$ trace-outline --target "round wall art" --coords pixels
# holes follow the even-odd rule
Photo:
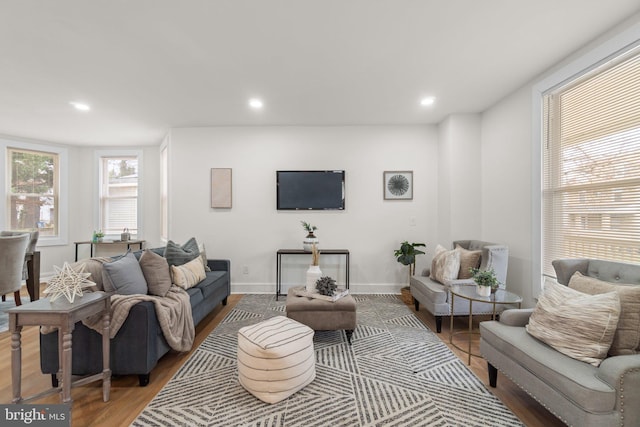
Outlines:
[[[412,200],[413,196],[413,171],[385,171],[383,174],[383,194],[385,200]]]

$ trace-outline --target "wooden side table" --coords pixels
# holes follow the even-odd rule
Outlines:
[[[94,253],[94,246],[96,247],[103,245],[116,245],[120,244],[122,245],[126,245],[128,251],[131,247],[131,245],[138,245],[140,251],[141,249],[142,251],[145,240],[140,240],[137,239],[133,240],[124,241],[120,240],[104,240],[99,242],[89,241],[80,241],[74,242],[75,246],[75,261],[78,262],[78,246],[86,244],[90,245],[90,257],[93,257]]]
[[[72,333],[74,329],[75,323],[93,315],[101,314],[103,330],[102,335],[103,359],[103,372],[74,381],[72,385],[81,385],[99,380],[103,381],[103,401],[109,401],[111,372],[110,367],[110,340],[109,336],[110,324],[110,294],[102,292],[90,292],[76,298],[74,304],[62,297],[53,302],[46,298],[7,310],[9,317],[9,329],[12,335],[11,340],[11,354],[13,403],[24,402],[45,396],[62,390],[62,402],[71,405],[72,347]],[[63,381],[61,387],[53,388],[33,396],[23,399],[21,395],[21,333],[22,327],[32,325],[57,327],[59,340],[59,366],[58,379]]]

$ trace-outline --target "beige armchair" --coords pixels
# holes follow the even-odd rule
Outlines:
[[[4,301],[4,296],[13,292],[16,305],[21,305],[20,290],[22,285],[25,257],[29,243],[30,237],[28,233],[8,236],[0,236],[0,293]]]
[[[421,275],[412,276],[410,280],[410,288],[416,311],[420,310],[420,303],[431,313],[435,316],[437,333],[441,333],[442,317],[451,315],[451,295],[449,290],[452,285],[469,286],[475,286],[473,279],[455,279],[441,283],[429,277],[430,270],[424,270]],[[480,266],[481,270],[493,268],[497,278],[504,289],[506,281],[509,251],[507,246],[478,240],[459,240],[453,242],[453,250],[458,245],[462,248],[469,251],[481,251]],[[469,304],[460,298],[454,300],[453,315],[469,315]],[[473,307],[473,314],[492,314],[493,306],[488,303],[475,303]],[[500,305],[499,310],[511,307]]]

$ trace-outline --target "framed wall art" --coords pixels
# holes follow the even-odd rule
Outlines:
[[[383,171],[383,194],[385,200],[413,200],[413,171]]]
[[[211,168],[211,208],[232,208],[232,168]]]

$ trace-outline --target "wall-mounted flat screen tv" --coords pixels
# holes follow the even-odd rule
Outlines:
[[[277,171],[277,210],[345,210],[345,172],[341,170],[317,171]]]

